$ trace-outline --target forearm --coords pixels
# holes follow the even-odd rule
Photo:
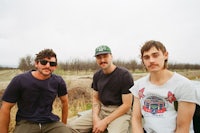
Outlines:
[[[101,106],[100,103],[96,102],[93,102],[92,109],[92,113],[93,117],[92,115],[93,119],[94,120],[99,119],[99,115],[98,117],[100,110]]]
[[[129,105],[123,104],[116,109],[116,110],[106,117],[104,118],[107,124],[111,123],[112,121],[121,116],[125,114],[129,111],[130,111],[131,106]]]
[[[101,103],[98,98],[98,92],[97,91],[93,91],[92,107],[92,113],[93,121],[96,122],[94,121],[99,120],[99,114],[101,107]]]
[[[122,97],[122,104],[113,112],[105,118],[105,119],[107,123],[108,124],[117,118],[125,114],[129,111],[130,111],[132,104],[132,94],[123,94]]]
[[[132,133],[144,133],[143,127],[142,124],[142,119],[137,117],[132,117]]]
[[[3,133],[8,133],[9,126],[10,120],[10,113],[9,112],[1,111],[0,112],[0,132]]]
[[[61,121],[65,124],[67,124],[68,112],[68,95],[63,95],[65,96],[61,96],[60,98],[62,105],[62,114]]]
[[[67,104],[63,104],[62,109],[62,117],[61,121],[65,124],[67,124],[68,114],[68,104],[66,103]]]
[[[141,108],[140,101],[137,97],[134,97],[133,109],[132,114],[132,130],[133,132],[131,133],[142,133],[144,132],[143,127],[143,121]]]

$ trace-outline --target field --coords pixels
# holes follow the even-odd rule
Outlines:
[[[77,115],[77,113],[91,108],[92,92],[91,85],[93,72],[72,72],[56,71],[55,73],[60,75],[63,77],[67,84],[69,100],[69,119],[70,119]],[[4,70],[0,71],[0,99],[2,95],[4,90],[7,86],[12,78],[16,75],[23,72],[19,71],[21,70]],[[200,70],[196,71],[178,71],[178,73],[179,73],[189,78],[189,79],[200,80]],[[16,106],[12,109],[11,116],[11,120],[9,129],[9,133],[12,133],[15,123],[15,116],[17,108]],[[59,99],[57,98],[54,103],[53,108],[53,112],[58,115],[60,116],[61,114],[60,106],[61,106]],[[136,72],[138,73],[133,73],[134,80],[136,80],[145,75],[146,75],[146,73],[142,73]]]

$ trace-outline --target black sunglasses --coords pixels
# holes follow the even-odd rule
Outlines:
[[[51,65],[49,66],[57,66],[57,62],[53,62],[45,60],[39,60],[40,64],[45,65],[48,63]]]

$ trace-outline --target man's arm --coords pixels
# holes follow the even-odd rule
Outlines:
[[[68,95],[63,95],[65,96],[61,96],[60,98],[62,105],[62,119],[61,119],[64,124],[67,124],[68,112]]]
[[[140,100],[136,97],[134,97],[133,109],[132,114],[132,129],[133,133],[143,133],[142,117],[142,116],[140,104]]]
[[[15,104],[16,103],[11,103],[3,101],[2,104],[1,108],[0,109],[0,129],[1,133],[8,133],[9,126],[10,120],[10,113],[11,109]]]
[[[122,105],[121,105],[113,112],[108,116],[103,119],[108,124],[112,122],[112,121],[128,112],[131,108],[133,99],[132,96],[132,94],[130,93],[128,94],[123,94],[122,97]]]
[[[99,115],[100,110],[101,106],[101,104],[98,97],[98,91],[93,90],[93,94],[92,105],[93,103],[92,107],[92,111],[93,117],[92,115],[93,119],[94,125],[96,121],[100,120]]]
[[[193,118],[194,113],[196,105],[195,103],[187,102],[186,102],[180,101],[182,102],[178,102],[178,108],[177,117],[176,128],[176,132],[174,133],[188,133],[190,128],[191,121]]]

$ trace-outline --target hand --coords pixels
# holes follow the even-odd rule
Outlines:
[[[107,127],[107,123],[104,119],[102,120],[96,120],[94,123],[93,127],[93,131],[91,132],[96,133],[101,133],[105,131]]]

